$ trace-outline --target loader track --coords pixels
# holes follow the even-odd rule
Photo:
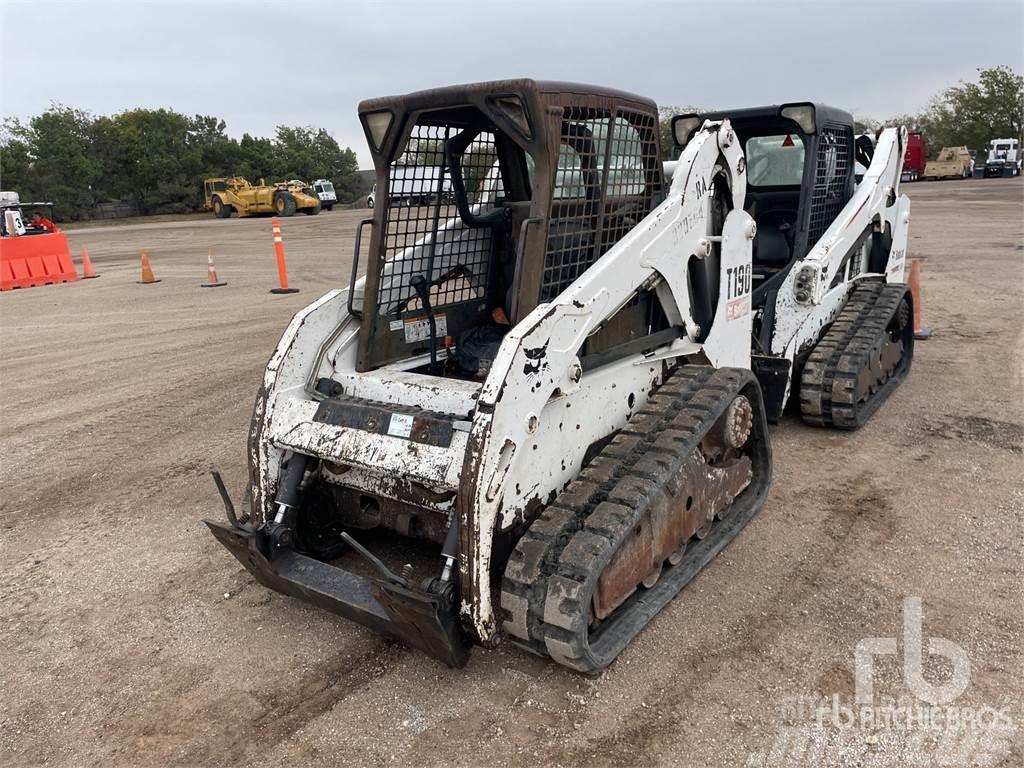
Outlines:
[[[699,366],[681,366],[630,421],[529,527],[517,544],[507,563],[501,587],[501,617],[504,630],[515,643],[582,673],[596,673],[607,667],[655,615],[734,537],[763,505],[771,475],[771,457],[763,404],[758,383],[748,370]],[[637,583],[635,591],[600,621],[595,610],[599,580],[616,553],[640,530],[642,520],[653,519],[655,506],[681,497],[672,496],[688,466],[700,458],[702,441],[741,393],[752,405],[751,430],[742,450],[752,471],[746,487],[699,532],[675,557],[669,558],[649,589]]]
[[[811,352],[803,368],[800,385],[800,401],[803,420],[809,424],[851,430],[859,428],[891,394],[908,373],[912,362],[914,340],[909,289],[905,284],[884,282],[872,279],[858,282],[833,323]]]

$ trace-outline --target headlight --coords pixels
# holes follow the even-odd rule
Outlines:
[[[813,104],[799,104],[797,105],[789,105],[781,107],[779,116],[795,121],[805,134],[814,134],[816,129],[815,116],[815,110]]]

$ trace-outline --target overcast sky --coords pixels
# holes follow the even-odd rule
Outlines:
[[[277,0],[177,2],[63,2],[0,0],[0,114],[25,119],[58,102],[103,115],[140,106],[220,116],[231,134],[271,135],[276,124],[311,124],[325,129],[358,153],[361,167],[371,167],[355,109],[361,99],[456,83],[521,76],[589,82],[629,90],[655,99],[660,105],[747,106],[791,100],[823,100],[870,118],[917,111],[943,86],[974,77],[976,68],[1006,64],[1024,72],[1024,0],[931,2],[908,0],[820,0],[816,2],[675,2],[603,1],[348,2]]]

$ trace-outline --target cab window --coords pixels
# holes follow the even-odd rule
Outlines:
[[[643,159],[643,142],[637,129],[630,124],[628,120],[620,116],[615,119],[614,124],[610,157],[610,166],[608,171],[607,194],[611,197],[631,197],[643,194],[646,188],[646,177]]]
[[[581,199],[586,198],[586,190],[582,160],[576,150],[567,143],[562,143],[560,147],[555,183],[554,194],[554,199]]]
[[[746,143],[746,156],[748,172],[748,183],[754,186],[796,186],[801,184],[803,175],[805,152],[802,140],[798,137],[791,134],[784,135],[758,136],[749,138]]]

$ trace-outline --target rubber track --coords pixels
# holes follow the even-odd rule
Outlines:
[[[866,280],[857,282],[836,319],[809,355],[801,376],[800,391],[801,410],[804,421],[812,425],[852,430],[861,427],[906,376],[910,368],[913,352],[913,328],[903,328],[904,353],[897,369],[865,403],[858,405],[856,401],[856,389],[858,374],[869,362],[871,356],[899,311],[901,302],[908,297],[909,290],[905,284]]]
[[[772,470],[764,409],[756,379],[747,370],[685,365],[676,372],[582,472],[532,524],[518,542],[506,566],[501,592],[501,616],[505,632],[515,643],[580,672],[595,673],[608,666],[635,635],[723,548],[763,504]],[[652,589],[640,589],[603,622],[594,638],[590,637],[591,600],[601,573],[626,536],[631,534],[649,505],[692,454],[702,438],[741,389],[756,409],[754,433],[761,452],[755,455],[755,476],[750,486],[734,501],[729,516],[715,524],[706,539],[691,544],[679,565],[667,566]]]

